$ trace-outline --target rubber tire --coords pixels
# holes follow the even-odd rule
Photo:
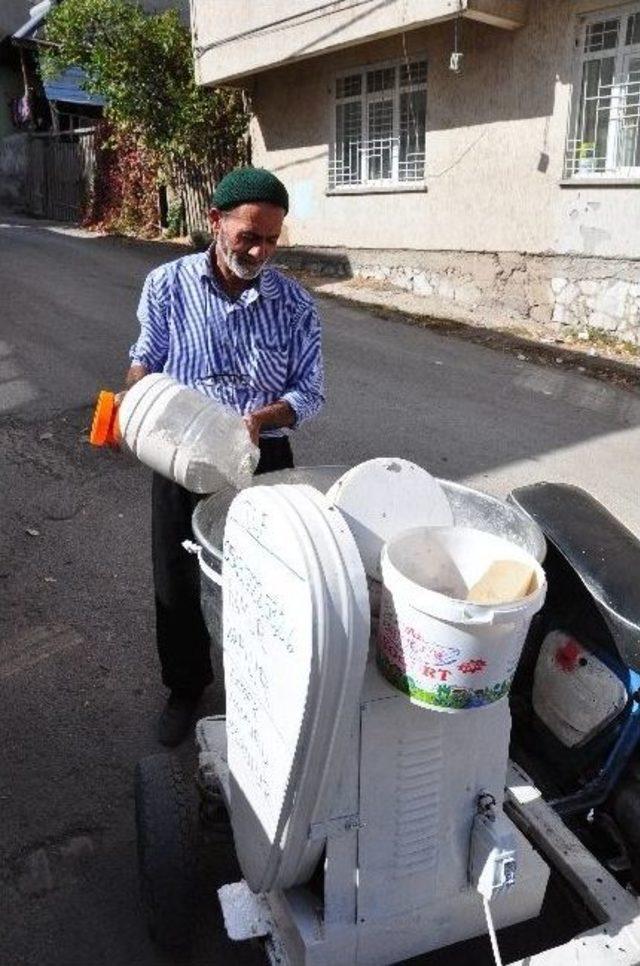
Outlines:
[[[135,812],[137,833],[139,878],[142,903],[151,939],[164,948],[186,948],[192,942],[195,916],[195,825],[188,787],[178,760],[169,753],[147,756],[136,764],[134,779]]]

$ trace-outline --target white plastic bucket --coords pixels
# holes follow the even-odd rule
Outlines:
[[[377,659],[382,674],[414,703],[437,710],[452,712],[487,706],[508,694],[532,617],[544,605],[546,581],[542,567],[528,552],[506,540],[488,533],[466,527],[414,528],[386,543],[382,555],[383,594],[379,621]],[[513,560],[527,564],[534,572],[533,590],[524,598],[508,604],[492,605],[475,604],[465,600],[469,588],[479,580],[494,561]]]

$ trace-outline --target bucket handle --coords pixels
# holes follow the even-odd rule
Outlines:
[[[465,622],[475,626],[490,625],[496,622],[496,615],[494,611],[490,610],[484,610],[483,612],[473,611],[469,608],[465,608],[463,613]]]
[[[202,546],[195,542],[187,539],[182,542],[181,546],[189,553],[197,556],[200,569],[209,579],[220,587],[222,587],[222,576],[203,560],[202,555]]]
[[[513,622],[520,610],[519,608],[513,608],[502,610],[488,610],[484,609],[481,613],[470,608],[465,608],[463,612],[465,623],[474,626],[483,626],[504,624]]]

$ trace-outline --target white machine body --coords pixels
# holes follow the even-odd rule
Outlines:
[[[548,866],[502,810],[510,719],[507,701],[459,715],[448,715],[415,707],[381,677],[372,663],[367,664],[358,713],[349,738],[332,808],[323,822],[308,824],[309,843],[325,845],[323,902],[303,885],[288,889],[274,889],[265,894],[273,927],[282,940],[290,966],[384,966],[488,932],[481,896],[491,892],[493,919],[497,929],[537,917],[543,904],[549,873]],[[205,719],[199,724],[199,743],[214,760],[217,774],[224,776],[225,732],[223,720]],[[490,830],[477,814],[477,799],[489,789],[495,801],[495,819]],[[238,893],[227,893],[229,919],[233,922]],[[243,938],[255,935],[250,924]]]
[[[374,664],[366,575],[353,538],[341,514],[309,487],[279,485],[243,491],[229,510],[223,570],[225,618],[225,679],[229,699],[227,717],[203,719],[196,730],[203,766],[215,769],[227,799],[241,868],[253,891],[260,894],[261,921],[278,937],[280,953],[291,966],[385,966],[487,932],[481,894],[488,896],[497,929],[538,916],[550,874],[547,865],[502,811],[511,721],[507,699],[452,715],[415,706],[379,674]],[[234,916],[239,888],[221,889],[222,909],[236,938],[243,932]],[[306,885],[318,861],[324,862],[321,896]],[[492,809],[479,814],[479,800],[489,795]],[[287,672],[273,656],[284,648]],[[256,620],[261,622],[261,639],[255,642]],[[246,939],[256,934],[255,924],[247,928]],[[255,715],[262,722],[255,736]]]

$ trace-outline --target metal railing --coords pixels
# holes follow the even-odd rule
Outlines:
[[[580,111],[580,118],[589,113],[593,119],[591,136],[594,140],[589,140],[585,134],[568,139],[565,157],[564,178],[610,175],[621,178],[640,176],[640,72],[633,72],[624,81],[599,85],[596,95],[583,99]]]
[[[415,150],[411,139],[386,137],[367,140],[348,140],[335,144],[329,160],[329,189],[359,185],[376,186],[421,182],[424,180],[426,155],[424,150]]]

